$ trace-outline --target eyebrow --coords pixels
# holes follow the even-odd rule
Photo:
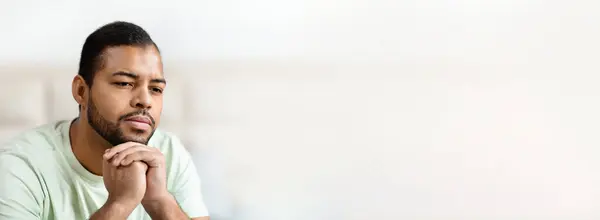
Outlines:
[[[135,79],[137,80],[139,77],[137,74],[129,72],[120,71],[112,74],[114,76],[123,76]],[[159,83],[166,84],[166,80],[163,78],[154,78],[150,80],[153,83]]]

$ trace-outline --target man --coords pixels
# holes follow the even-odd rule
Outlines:
[[[208,216],[201,194],[199,177],[188,153],[176,137],[156,129],[159,124],[166,84],[159,49],[144,29],[134,24],[125,22],[113,22],[98,29],[87,38],[83,46],[78,74],[74,78],[72,84],[72,95],[79,105],[80,115],[73,120],[61,121],[38,127],[22,134],[10,141],[0,153],[0,219],[90,219],[94,220],[111,219],[186,219],[207,220]]]

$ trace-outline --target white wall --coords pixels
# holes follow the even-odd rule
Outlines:
[[[185,136],[201,167],[209,207],[215,216],[227,219],[349,219],[444,219],[478,220],[511,219],[598,219],[600,207],[599,141],[597,137],[600,111],[597,58],[600,48],[599,3],[592,1],[522,1],[511,0],[411,1],[262,1],[147,2],[143,1],[89,3],[80,1],[36,2],[19,1],[5,2],[0,9],[0,65],[6,81],[20,72],[30,72],[67,81],[75,72],[81,45],[88,34],[100,25],[117,19],[133,21],[145,27],[162,47],[167,73],[182,77],[183,98],[188,123],[177,131]],[[4,96],[13,95],[11,87],[3,87]]]

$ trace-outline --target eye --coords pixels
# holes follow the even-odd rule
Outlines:
[[[114,82],[116,83],[112,83],[115,85],[121,87],[133,86],[133,84],[128,82]]]
[[[163,93],[163,89],[158,87],[155,87],[151,89],[153,92],[161,94]]]

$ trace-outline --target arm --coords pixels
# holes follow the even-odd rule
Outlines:
[[[89,220],[126,220],[128,217],[133,211],[135,207],[131,208],[124,205],[120,204],[117,202],[107,201],[102,207],[91,216]]]
[[[145,202],[144,207],[152,218],[158,220],[188,220],[189,218],[182,210],[177,203],[174,197],[169,195],[163,199],[159,201],[146,203]]]
[[[23,155],[16,154],[0,151],[0,179],[2,183],[0,185],[0,220],[19,219],[42,219],[41,212],[44,199],[41,183],[33,167]]]
[[[168,188],[169,192],[160,203],[148,204],[143,204],[148,213],[155,219],[164,219],[157,215],[156,218],[151,213],[156,211],[147,211],[150,209],[157,209],[156,213],[162,213],[162,216],[170,215],[180,217],[176,219],[209,220],[209,214],[204,203],[201,191],[201,182],[195,166],[190,155],[178,139],[173,135],[167,144],[171,147],[170,151],[164,154],[166,160],[169,164],[167,172],[168,180]]]
[[[148,210],[149,215],[152,216],[152,219],[163,220],[189,219],[185,213],[181,210],[174,199],[173,197],[171,200],[165,200],[165,204],[161,203],[147,204]],[[107,203],[95,213],[91,216],[89,220],[101,220],[126,219],[130,215],[133,210],[124,208],[118,204],[112,203]],[[192,218],[192,220],[209,220],[209,216],[204,216],[206,217]]]
[[[0,220],[29,219],[29,220],[38,219],[45,219],[42,211],[45,198],[40,179],[41,178],[35,168],[27,157],[18,153],[4,152],[0,151],[0,179],[2,183],[0,185]],[[121,204],[109,201],[94,214],[89,219],[94,220],[113,219],[117,220],[121,219],[125,220],[130,214],[136,206]]]
[[[182,209],[177,202],[177,200],[170,194],[163,199],[156,202],[149,202],[143,204],[148,213],[152,219],[163,220],[188,220],[190,219],[186,213]],[[207,216],[191,218],[191,220],[209,220],[208,214],[205,215]],[[202,206],[197,208],[204,208],[202,203]]]

